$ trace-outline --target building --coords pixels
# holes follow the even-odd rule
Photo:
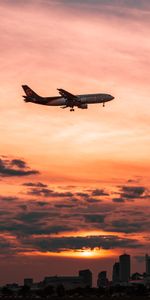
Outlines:
[[[58,286],[62,286],[67,290],[74,289],[80,287],[84,288],[86,285],[83,278],[79,276],[52,276],[48,277],[45,277],[43,283],[44,287],[48,286],[50,285],[54,287],[55,290]]]
[[[119,262],[116,262],[113,266],[112,280],[114,284],[115,284],[119,283],[120,279],[120,266]]]
[[[143,280],[143,275],[137,272],[135,273],[133,273],[131,277],[131,280],[134,280],[138,281],[139,279],[139,281],[142,280]]]
[[[120,264],[119,271],[119,278],[121,282],[129,282],[130,278],[130,273],[131,271],[130,268],[131,270],[130,265],[130,255],[126,254],[124,254],[120,256],[119,259],[119,266]]]
[[[33,278],[25,278],[24,281],[24,286],[26,286],[31,287],[33,284]]]
[[[98,274],[97,286],[100,287],[104,287],[108,286],[107,272],[105,271],[103,271]]]
[[[150,275],[150,257],[147,253],[145,256],[146,272],[146,275]]]
[[[88,269],[84,270],[80,270],[79,273],[79,277],[82,278],[83,281],[85,285],[85,287],[92,287],[92,272]]]

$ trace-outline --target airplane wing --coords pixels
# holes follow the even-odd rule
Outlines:
[[[69,100],[75,100],[80,101],[78,97],[75,95],[74,95],[67,91],[63,89],[56,89],[58,90],[60,95],[66,99]]]

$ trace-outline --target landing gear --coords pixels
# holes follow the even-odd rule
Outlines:
[[[105,102],[103,102],[103,107],[105,107]]]
[[[75,110],[73,109],[72,107],[70,110],[71,112]]]

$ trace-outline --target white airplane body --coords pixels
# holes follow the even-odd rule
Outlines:
[[[86,109],[88,108],[88,104],[95,104],[102,103],[105,107],[105,103],[114,99],[114,97],[109,94],[100,93],[98,94],[92,94],[74,95],[67,91],[62,89],[58,89],[60,96],[48,97],[42,97],[37,94],[31,89],[26,85],[22,85],[22,87],[26,95],[22,97],[24,97],[24,101],[27,102],[31,102],[37,104],[45,105],[50,106],[61,106],[61,108],[65,108],[70,107],[70,111],[74,111],[74,107],[76,107],[82,109]]]

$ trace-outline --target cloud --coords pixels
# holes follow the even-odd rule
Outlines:
[[[29,195],[39,196],[50,197],[55,197],[53,198],[57,197],[55,198],[60,197],[72,197],[73,195],[73,193],[69,192],[59,192],[46,188],[34,188],[30,189],[27,193]]]
[[[46,239],[44,238],[37,238],[30,240],[28,240],[34,247],[41,251],[59,252],[63,251],[74,250],[74,251],[81,250],[88,248],[94,249],[95,248],[104,249],[125,248],[132,248],[141,247],[141,244],[135,239],[119,238],[118,236],[110,235],[108,236],[87,236],[83,237],[79,236],[73,237],[74,236],[66,237],[58,237]]]
[[[12,196],[0,196],[0,200],[3,201],[10,202],[18,200],[18,197]]]
[[[89,196],[89,194],[84,192],[77,192],[76,195],[77,196],[84,198],[88,198]]]
[[[16,253],[17,251],[16,246],[12,243],[14,242],[8,241],[10,240],[6,238],[8,237],[0,237],[0,255],[5,255],[10,254],[8,255],[12,254],[11,255]]]
[[[127,199],[135,199],[143,197],[146,191],[146,188],[142,186],[122,186],[121,189],[121,197]]]
[[[44,201],[37,201],[36,204],[41,207],[47,206],[49,203]]]
[[[138,0],[125,0],[127,1],[121,0],[106,0],[86,0],[88,1],[82,0],[64,0],[62,1],[58,1],[59,4],[63,6],[67,9],[77,10],[81,13],[90,13],[90,14],[94,13],[96,14],[108,16],[108,15],[123,18],[127,17],[130,18],[138,18],[142,16],[146,12],[148,13],[150,10],[150,5],[149,0],[142,0],[144,1]],[[140,10],[140,14],[137,14],[136,11]]]
[[[26,218],[26,221],[23,222],[16,222],[14,221],[10,222],[9,220],[9,224],[5,222],[0,222],[1,232],[9,232],[9,234],[13,234],[14,235],[19,239],[22,237],[24,238],[28,236],[37,235],[41,235],[39,236],[46,235],[57,234],[59,233],[72,232],[74,228],[70,226],[58,224],[52,224],[54,225],[47,224],[43,221],[39,222],[41,221],[37,219],[34,220],[30,218]],[[28,219],[29,221],[28,223],[27,221]]]
[[[37,211],[33,211],[31,212],[21,213],[16,216],[15,219],[17,220],[21,220],[23,222],[32,224],[30,223],[38,223],[49,216],[49,212],[47,211],[41,211],[43,212]]]
[[[27,176],[32,175],[39,174],[39,171],[30,169],[27,165],[25,161],[17,159],[8,159],[0,158],[0,176],[3,177],[12,177],[23,176]]]
[[[8,214],[7,211],[4,216],[4,212],[3,210],[0,222],[0,233],[8,232],[6,233],[12,234],[18,237],[23,236],[23,237],[33,235],[48,235],[61,233],[74,231],[74,224],[70,222],[69,224],[66,224],[66,218],[65,221],[63,217],[61,220],[61,216],[60,212],[54,211],[50,211],[42,208],[42,211],[27,211],[27,207],[20,207],[23,209],[23,213],[22,211],[16,214],[13,212]]]
[[[23,186],[32,187],[36,187],[45,188],[49,186],[46,184],[44,184],[40,182],[32,183],[34,182],[27,182],[22,184],[24,185]]]
[[[27,167],[26,164],[27,163],[22,160],[18,159],[12,159],[11,162],[12,167],[13,166],[17,166],[18,168],[23,169]]]
[[[133,220],[131,221],[127,219],[118,219],[120,220],[116,220],[112,221],[112,226],[110,230],[110,231],[117,232],[128,233],[126,234],[141,232],[146,230],[146,228],[150,226],[150,222],[147,220]]]
[[[53,190],[46,188],[33,188],[28,191],[27,192],[28,195],[39,196],[50,197],[53,192]]]
[[[89,203],[93,204],[92,203],[100,204],[98,203],[102,202],[102,200],[91,197],[90,197],[86,199],[87,203],[91,204]]]
[[[120,191],[116,194],[120,194],[121,195],[117,198],[112,198],[113,203],[114,202],[123,203],[127,201],[133,201],[137,199],[144,199],[149,198],[149,192],[147,188],[143,186],[131,186],[125,185],[120,187]]]
[[[115,202],[120,203],[124,203],[125,201],[125,199],[121,198],[113,198],[112,201]]]
[[[103,189],[96,189],[92,191],[92,196],[109,196],[108,192],[107,194]]]
[[[84,215],[85,221],[91,223],[104,223],[105,216],[100,214],[86,214],[88,215]]]
[[[55,207],[58,208],[74,208],[74,205],[72,204],[56,204]]]

